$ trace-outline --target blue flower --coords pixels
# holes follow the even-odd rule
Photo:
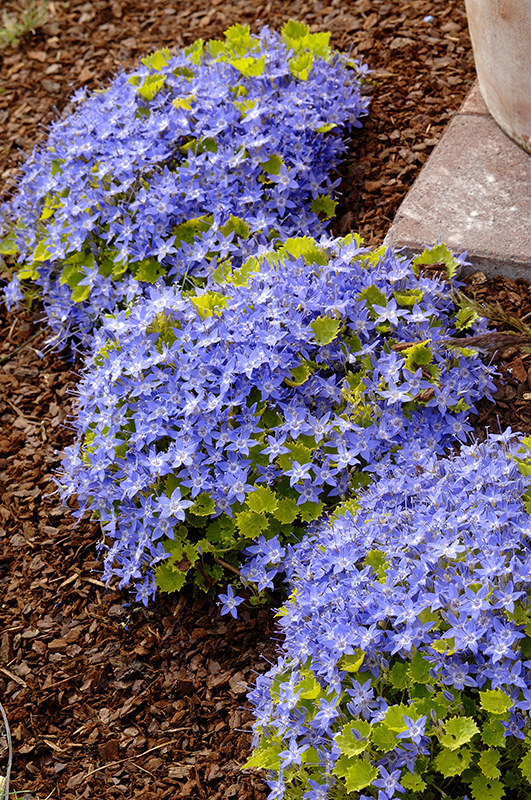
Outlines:
[[[233,588],[229,585],[227,589],[227,594],[219,594],[218,597],[219,601],[223,604],[219,613],[222,615],[230,613],[234,619],[238,616],[237,608],[244,600],[244,598],[234,595]]]

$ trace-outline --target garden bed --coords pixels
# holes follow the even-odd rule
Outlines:
[[[239,771],[249,752],[251,715],[245,709],[245,686],[275,658],[274,619],[270,610],[240,610],[240,620],[219,617],[217,608],[205,598],[193,599],[190,592],[143,607],[123,607],[124,594],[105,588],[99,580],[94,547],[99,527],[85,521],[76,526],[54,493],[51,475],[60,462],[59,451],[71,441],[67,423],[76,377],[69,364],[52,354],[41,360],[36,354],[45,336],[36,318],[24,313],[10,315],[2,308],[0,358],[1,401],[0,472],[4,485],[1,508],[2,632],[0,655],[0,690],[13,730],[15,756],[11,788],[42,800],[50,794],[69,800],[88,796],[160,798],[263,798],[266,794],[258,777]],[[399,202],[474,78],[462,4],[441,2],[379,3],[363,2],[328,6],[271,3],[259,10],[260,21],[277,28],[289,17],[297,16],[317,29],[330,28],[336,47],[353,47],[377,72],[370,117],[358,134],[343,168],[344,193],[337,228],[360,230],[370,244],[381,242]],[[20,149],[30,149],[40,126],[53,119],[53,105],[62,110],[81,77],[91,88],[150,49],[219,35],[232,23],[254,20],[237,6],[188,6],[186,16],[164,13],[174,8],[166,3],[144,5],[114,3],[56,4],[49,24],[15,51],[4,50],[0,76],[6,90],[0,97],[0,120],[5,109],[2,140],[11,143],[0,168],[6,181],[19,162]],[[500,371],[506,378],[493,403],[482,402],[476,430],[481,438],[485,427],[531,431],[530,387],[526,361],[513,349],[501,354]],[[474,275],[469,284],[482,301],[500,300],[506,309],[525,317],[531,310],[531,297],[527,283]]]

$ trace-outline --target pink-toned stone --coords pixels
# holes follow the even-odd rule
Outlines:
[[[399,208],[386,239],[394,248],[403,247],[409,256],[418,253],[442,240],[456,252],[468,251],[468,258],[475,269],[480,269],[488,275],[501,274],[512,278],[523,277],[531,281],[531,157],[505,134],[489,114],[483,114],[475,88],[452,121]]]

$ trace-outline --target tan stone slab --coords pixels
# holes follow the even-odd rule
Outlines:
[[[474,269],[480,269],[489,275],[502,274],[513,278],[523,277],[531,281],[531,156],[506,136],[486,111],[479,90],[475,87],[435,148],[398,210],[385,242],[396,248],[403,247],[409,256],[418,253],[442,240],[457,253],[466,250]]]

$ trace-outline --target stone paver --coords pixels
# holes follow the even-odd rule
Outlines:
[[[531,280],[531,157],[503,132],[489,114],[476,83],[423,168],[398,210],[385,242],[396,248],[403,248],[408,255],[420,253],[426,247],[443,240],[454,252],[466,250],[474,269],[480,269],[488,275],[500,274],[514,278],[522,277]]]

